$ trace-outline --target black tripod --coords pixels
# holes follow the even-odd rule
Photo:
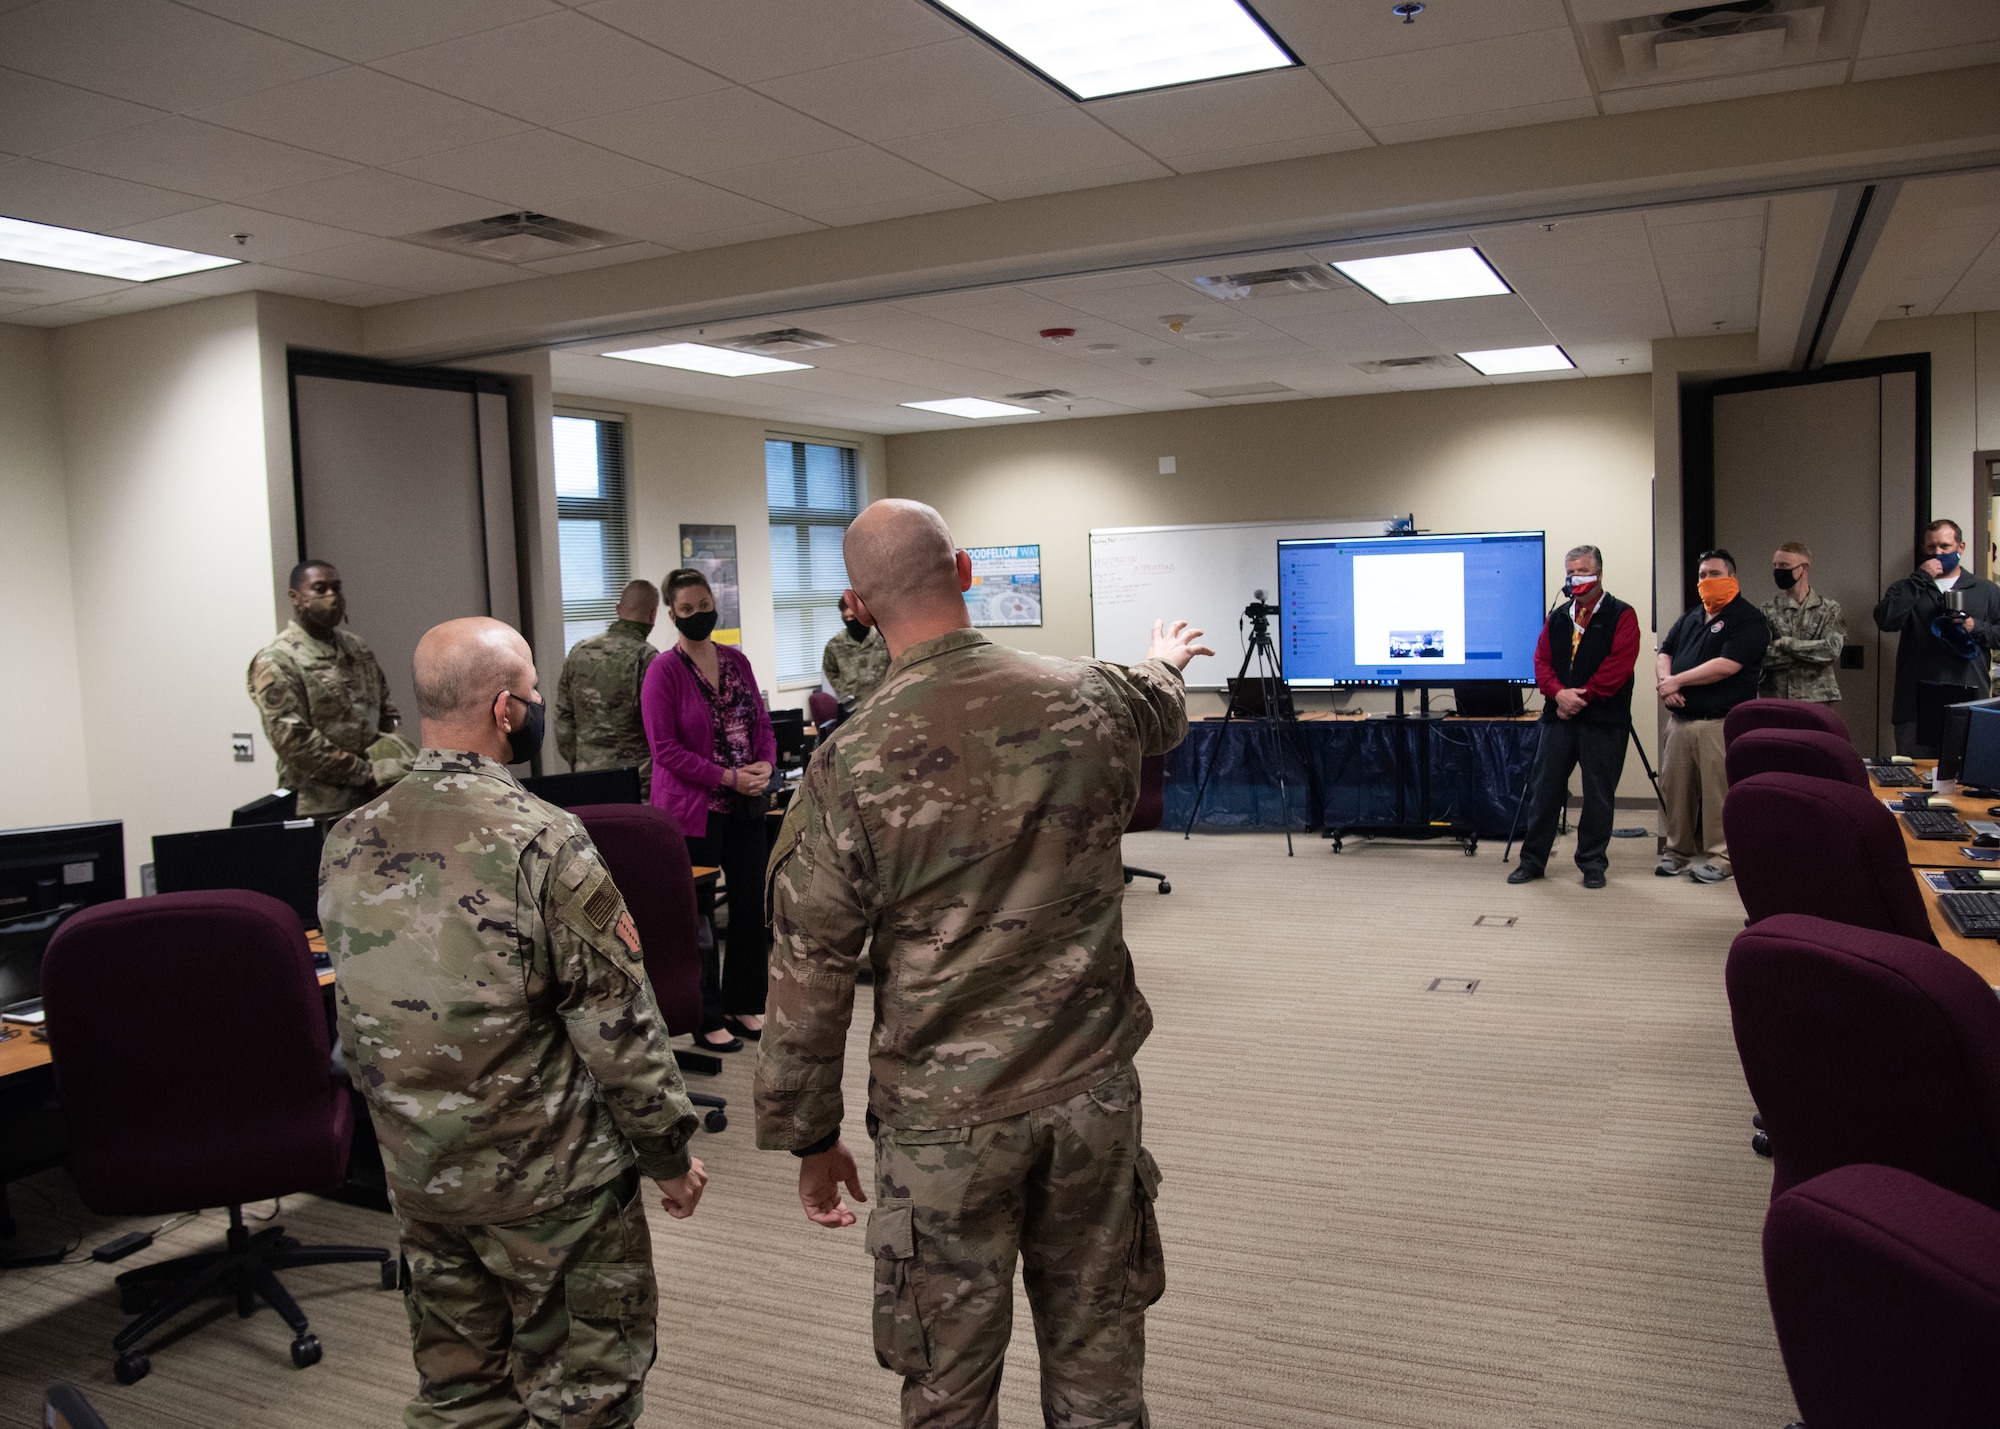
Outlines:
[[[1288,730],[1291,746],[1310,775],[1311,767],[1297,743],[1294,714],[1283,682],[1281,665],[1271,639],[1268,620],[1278,609],[1264,602],[1265,592],[1258,589],[1243,614],[1251,622],[1247,646],[1237,677],[1230,683],[1228,704],[1184,830],[1184,839],[1190,837],[1209,781],[1224,744],[1228,725],[1237,717],[1239,693],[1253,687],[1246,684],[1253,659],[1258,667],[1256,682],[1259,710],[1243,717],[1257,719],[1265,726],[1270,738],[1273,769],[1276,775],[1285,825],[1288,857],[1294,856],[1287,786],[1283,763],[1286,738],[1279,730]]]
[[[1506,847],[1503,853],[1503,864],[1510,861],[1512,845],[1517,835],[1519,822],[1526,799],[1531,791],[1542,751],[1545,733],[1545,723],[1538,721],[1538,736],[1534,758],[1530,762],[1512,822]],[[1656,773],[1628,717],[1627,730],[1633,746],[1638,753],[1643,767],[1655,790],[1656,797],[1663,811],[1664,801]],[[1566,822],[1566,800],[1559,816]]]

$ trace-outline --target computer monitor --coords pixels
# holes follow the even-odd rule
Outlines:
[[[522,779],[521,783],[528,792],[559,807],[567,809],[602,804],[637,804],[642,802],[639,772],[634,766],[623,766],[614,768],[555,774]]]
[[[1282,681],[1268,681],[1253,677],[1228,677],[1227,684],[1230,712],[1234,718],[1260,718],[1271,712],[1285,719],[1294,718],[1296,713],[1291,688]],[[1266,697],[1267,687],[1272,696],[1271,703],[1276,708],[1267,712]]]
[[[1956,703],[1945,707],[1945,720],[1940,746],[1937,777],[1946,780],[1960,779],[1961,764],[1965,754],[1971,712],[1977,709],[2000,708],[2000,698]]]
[[[1524,692],[1521,686],[1509,682],[1496,680],[1463,683],[1453,686],[1456,714],[1462,717],[1503,719],[1520,717],[1524,712]]]
[[[57,926],[80,906],[66,904],[53,909],[0,920],[0,1011],[40,996],[39,976],[43,952]]]
[[[265,893],[291,907],[306,928],[318,927],[318,875],[323,835],[315,821],[306,819],[279,824],[264,824],[156,836],[152,839],[156,885],[159,893],[238,889]]]
[[[2000,708],[1993,707],[1993,702],[1986,702],[1968,711],[1968,725],[1963,757],[1957,777],[1961,786],[1990,790],[2000,790]]]
[[[768,712],[776,744],[777,762],[782,768],[803,763],[810,749],[805,723],[805,711],[793,709],[777,709]]]
[[[1293,687],[1454,686],[1477,680],[1533,684],[1534,655],[1546,616],[1544,532],[1518,531],[1285,540],[1277,541],[1282,666]]]
[[[122,820],[107,820],[94,822],[0,831],[0,920],[51,910],[63,905],[86,905],[126,897]]]
[[[266,823],[282,823],[297,819],[297,795],[294,790],[280,789],[232,810],[231,827],[238,827]]]

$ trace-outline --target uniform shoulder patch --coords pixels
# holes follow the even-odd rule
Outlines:
[[[583,913],[593,926],[602,931],[610,927],[615,914],[621,911],[622,901],[610,879],[606,879],[588,896],[583,905]]]
[[[635,925],[628,911],[621,911],[614,932],[620,941],[625,945],[634,958],[641,957],[641,946]]]

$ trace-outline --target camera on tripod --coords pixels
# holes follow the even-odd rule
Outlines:
[[[1244,608],[1243,615],[1255,624],[1261,625],[1280,613],[1280,607],[1265,603],[1266,592],[1261,589],[1253,591],[1253,601]]]

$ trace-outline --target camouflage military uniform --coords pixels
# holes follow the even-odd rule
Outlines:
[[[370,755],[370,744],[399,725],[399,716],[389,698],[386,678],[372,650],[354,633],[336,627],[330,641],[319,640],[294,620],[250,663],[246,681],[277,759],[279,785],[297,792],[300,817],[334,817],[354,807],[381,781]]]
[[[866,1238],[875,1263],[877,1358],[903,1375],[906,1426],[992,1425],[1011,1318],[1011,1289],[1018,1250],[1037,1328],[1046,1423],[1056,1429],[1143,1425],[1144,1312],[1165,1284],[1152,1203],[1159,1172],[1141,1145],[1139,1086],[1130,1060],[1152,1027],[1122,936],[1121,836],[1138,793],[1141,755],[1170,749],[1185,733],[1185,695],[1178,671],[1160,661],[1128,668],[1026,655],[964,629],[905,650],[872,700],[815,754],[773,852],[766,894],[774,928],[769,1013],[755,1085],[759,1146],[800,1150],[828,1145],[842,1121],[841,1066],[861,949],[868,942],[875,987],[868,1122],[876,1140],[878,1193]]]
[[[323,855],[320,911],[334,967],[342,1053],[370,1107],[412,1276],[406,1299],[421,1390],[405,1416],[412,1429],[474,1425],[629,1426],[640,1416],[643,1379],[653,1360],[657,1292],[638,1176],[667,1180],[686,1173],[694,1123],[623,900],[578,820],[524,792],[504,766],[475,754],[424,749],[404,781],[331,829]]]
[[[1845,636],[1845,620],[1840,604],[1814,590],[1801,603],[1782,591],[1760,607],[1772,634],[1762,666],[1759,689],[1760,696],[1826,703],[1841,701],[1836,671]]]
[[[568,653],[557,687],[554,731],[558,750],[573,769],[582,770],[633,766],[640,770],[642,797],[650,792],[651,757],[640,714],[639,695],[645,672],[659,652],[648,640],[650,626],[619,618],[604,633],[579,642]]]
[[[864,701],[879,687],[890,666],[890,658],[885,641],[879,629],[871,627],[865,640],[856,641],[844,629],[829,640],[824,649],[822,664],[823,676],[840,700],[852,708]]]

